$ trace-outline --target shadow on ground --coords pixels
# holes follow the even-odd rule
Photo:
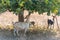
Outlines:
[[[33,32],[27,32],[25,37],[22,32],[21,34],[20,32],[20,36],[13,36],[13,35],[12,31],[4,30],[0,30],[0,40],[60,40],[60,37],[55,37],[56,35],[56,33],[50,31],[40,32],[35,32],[37,31]]]

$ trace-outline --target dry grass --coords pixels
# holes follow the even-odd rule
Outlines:
[[[12,30],[13,29],[13,25],[8,25],[4,27],[3,25],[0,25],[0,29],[2,30],[6,29],[4,30]]]
[[[30,33],[31,32],[38,32],[36,33],[40,32],[42,33],[51,32],[55,32],[55,33],[59,31],[56,29],[50,29],[48,28],[47,30],[47,27],[45,27],[34,25],[36,26],[33,26],[28,29]],[[12,30],[14,29],[13,25],[7,25],[6,28],[3,28],[2,24],[1,26],[0,24],[0,29]]]

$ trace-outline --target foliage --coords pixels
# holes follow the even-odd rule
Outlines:
[[[48,12],[48,15],[50,11],[56,13],[57,13],[59,8],[60,8],[60,0],[0,0],[0,12],[3,12],[7,10],[14,11],[12,12],[18,13],[23,9],[29,10],[29,11],[33,12],[34,11],[38,11],[39,13]]]

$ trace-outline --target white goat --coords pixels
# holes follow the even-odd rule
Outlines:
[[[24,33],[26,33],[28,29],[30,27],[30,23],[27,22],[16,22],[16,23],[13,23],[13,26],[14,26],[14,35],[16,35],[16,33],[17,33],[17,35],[20,35],[18,33],[20,30],[24,30]],[[17,32],[15,33],[15,32]]]
[[[13,26],[14,26],[14,35],[16,35],[16,33],[17,33],[17,35],[20,35],[18,33],[20,30],[24,30],[24,34],[25,34],[30,26],[29,18],[27,18],[26,22],[15,22],[15,23],[13,23]],[[17,32],[15,33],[15,32]]]

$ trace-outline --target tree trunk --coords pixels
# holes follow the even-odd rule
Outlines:
[[[53,22],[55,17],[56,20],[57,26],[59,29],[57,17],[55,16],[53,16]],[[53,26],[54,28],[54,23]]]
[[[53,26],[54,29],[54,22],[55,24],[54,18],[53,16],[53,23],[54,21]]]
[[[22,10],[18,15],[18,21],[20,22],[24,22],[24,15],[22,14],[24,14]]]
[[[59,29],[58,21],[56,17],[56,21],[58,29]]]

